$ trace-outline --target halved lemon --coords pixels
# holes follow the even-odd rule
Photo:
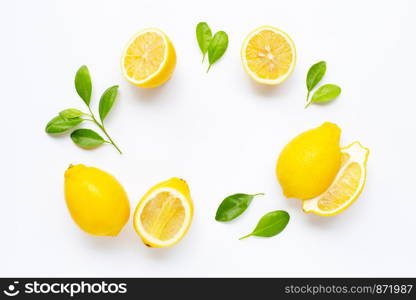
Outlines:
[[[369,153],[369,149],[365,148],[359,142],[355,142],[350,145],[341,149],[342,153],[341,160],[341,168],[333,182],[327,190],[322,194],[315,198],[303,201],[303,210],[308,213],[310,212],[324,216],[330,216],[335,215],[341,212],[351,205],[358,197],[362,192],[366,179],[366,165]]]
[[[294,69],[296,62],[296,51],[294,43],[288,34],[276,28],[269,26],[264,26],[255,30],[248,35],[243,43],[241,51],[241,57],[244,69],[252,79],[262,84],[275,85],[281,83],[287,79]]]
[[[141,31],[134,35],[127,44],[123,52],[121,62],[121,66],[123,74],[128,81],[139,86],[148,88],[160,86],[170,78],[176,65],[176,52],[171,42],[165,33],[158,29],[154,28],[149,28]]]
[[[147,246],[162,248],[172,246],[181,240],[189,228],[192,221],[193,213],[193,203],[190,194],[189,188],[187,184],[184,180],[177,178],[172,178],[153,187],[143,196],[136,208],[134,214],[134,228]]]

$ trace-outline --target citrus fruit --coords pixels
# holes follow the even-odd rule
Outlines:
[[[287,79],[294,69],[296,62],[296,51],[294,43],[288,34],[276,28],[269,26],[263,26],[255,30],[248,35],[242,45],[241,54],[242,63],[245,70],[250,77],[256,81],[263,84],[274,85],[281,83]]]
[[[134,228],[147,246],[160,248],[172,246],[181,240],[189,228],[192,221],[193,213],[193,204],[188,186],[184,180],[177,178],[172,178],[153,187],[145,194],[136,207],[134,214]]]
[[[347,147],[341,149],[342,153],[342,166],[336,178],[327,190],[322,194],[315,198],[304,201],[302,207],[305,212],[311,212],[320,215],[328,216],[337,214],[341,212],[353,203],[358,197],[362,191],[366,180],[366,165],[369,153],[368,149],[364,147],[358,142],[355,142]]]
[[[90,234],[101,236],[116,236],[124,226],[128,220],[130,213],[130,205],[126,194],[123,188],[117,180],[109,174],[97,168],[85,166],[81,164],[71,166],[66,170],[64,188],[66,203],[72,218],[81,229]]]
[[[289,198],[297,198],[303,200],[309,199],[317,196],[326,191],[336,176],[339,170],[341,162],[340,139],[341,129],[336,125],[329,122],[324,122],[321,126],[302,133],[289,142],[282,151],[278,159],[276,170],[277,177],[285,196]]]
[[[176,63],[176,53],[173,45],[165,33],[158,29],[154,28],[149,28],[141,31],[134,35],[127,44],[123,52],[121,62],[121,66],[123,74],[128,81],[138,86],[149,88],[160,86],[170,78],[174,70]]]

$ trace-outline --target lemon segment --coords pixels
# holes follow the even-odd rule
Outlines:
[[[341,163],[341,151],[339,147],[341,131],[337,124],[326,122],[319,127],[303,132],[290,141],[284,148],[279,156],[276,167],[276,174],[284,195],[288,198],[295,198],[305,200],[313,198],[325,192],[331,184],[338,173]]]
[[[342,153],[342,166],[337,176],[329,188],[321,195],[312,199],[303,201],[303,210],[308,213],[311,212],[319,215],[326,216],[336,215],[344,210],[354,202],[361,193],[365,184],[366,176],[366,165],[368,158],[369,150],[361,145],[359,142],[355,142],[347,147],[341,149]]]
[[[269,26],[264,26],[255,30],[248,35],[242,45],[241,54],[242,63],[245,70],[250,77],[256,81],[263,84],[274,85],[281,83],[287,79],[294,69],[296,62],[296,51],[294,43],[288,34],[276,28]]]
[[[173,178],[155,186],[146,193],[137,206],[134,215],[134,226],[136,231],[142,239],[145,244],[151,247],[158,247],[160,248],[172,246],[181,240],[189,228],[192,221],[193,213],[193,204],[188,187],[185,181],[178,178]]]
[[[150,28],[138,32],[127,44],[123,52],[121,62],[121,66],[124,77],[130,82],[136,85],[147,88],[156,87],[167,81],[171,76],[174,70],[176,63],[176,52],[171,42],[165,33],[158,29],[154,28]]]

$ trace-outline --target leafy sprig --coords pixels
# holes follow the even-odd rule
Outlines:
[[[90,74],[87,66],[83,65],[78,70],[75,77],[75,86],[77,93],[86,105],[88,109],[87,113],[77,109],[71,108],[63,110],[46,125],[45,131],[50,134],[62,133],[74,128],[85,121],[93,122],[104,134],[108,140],[106,140],[96,132],[90,129],[83,128],[74,130],[70,136],[74,143],[86,149],[92,149],[106,143],[113,145],[120,154],[122,153],[120,149],[109,135],[104,125],[104,120],[114,105],[118,92],[118,86],[113,86],[107,89],[101,96],[99,104],[99,119],[95,117],[94,113],[92,111],[91,106],[92,84]]]

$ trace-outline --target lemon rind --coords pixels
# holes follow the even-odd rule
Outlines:
[[[145,84],[153,79],[162,71],[165,66],[167,62],[169,50],[169,41],[166,34],[161,30],[157,28],[146,28],[136,33],[127,43],[123,51],[121,61],[121,67],[123,75],[130,83],[137,85],[141,85]],[[128,75],[126,71],[124,66],[124,62],[127,51],[132,43],[138,38],[136,37],[149,32],[153,32],[157,34],[162,37],[165,46],[164,53],[164,58],[158,69],[154,73],[150,75],[146,78],[142,80],[136,80]]]
[[[262,84],[271,85],[276,85],[281,83],[285,81],[292,73],[296,65],[297,56],[295,44],[289,35],[285,32],[272,26],[262,26],[249,33],[243,42],[240,55],[244,69],[251,78],[257,82]],[[293,60],[288,72],[285,75],[275,79],[263,79],[257,76],[249,67],[245,58],[245,54],[248,43],[253,36],[261,31],[266,30],[266,29],[270,30],[284,37],[288,42],[291,48],[293,55]]]
[[[320,209],[317,204],[322,194],[312,199],[306,200],[303,201],[302,208],[305,213],[314,213],[321,216],[332,216],[340,213],[343,211],[355,202],[363,191],[365,185],[367,172],[367,167],[366,167],[370,151],[367,147],[362,146],[360,142],[356,141],[346,147],[340,149],[344,152],[350,154],[350,158],[340,170],[337,176],[331,185],[328,189],[333,185],[342,174],[345,169],[349,164],[353,162],[357,162],[360,166],[362,174],[359,185],[360,187],[354,194],[349,201],[347,201],[341,206],[335,210],[331,211],[324,211]],[[358,159],[357,160],[357,155],[354,155],[353,151],[360,151]]]

